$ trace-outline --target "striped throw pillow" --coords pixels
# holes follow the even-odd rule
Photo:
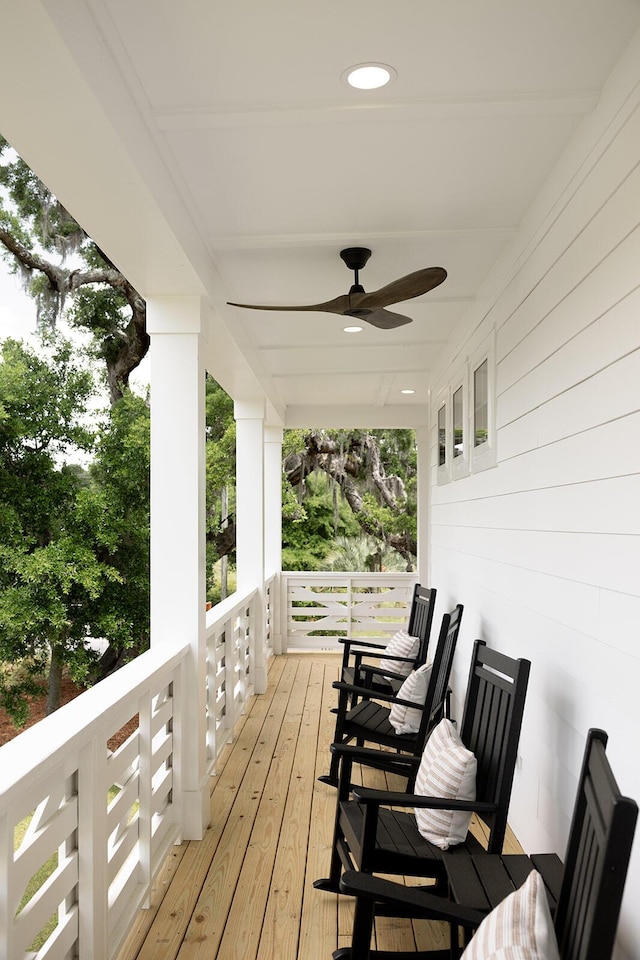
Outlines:
[[[409,700],[415,703],[425,704],[427,691],[432,669],[431,665],[425,665],[411,672],[401,685],[397,695],[399,699]],[[390,707],[389,720],[397,734],[417,733],[420,727],[423,711],[402,704],[395,703]]]
[[[542,878],[534,869],[522,886],[504,899],[482,922],[463,953],[461,960],[560,960],[557,942]]]
[[[445,717],[433,730],[426,744],[416,779],[415,794],[449,799],[474,800],[476,796],[476,779],[477,763],[473,753],[464,746],[452,722]],[[465,840],[471,818],[471,812],[429,809],[415,807],[415,815],[419,832],[433,844],[444,850]]]
[[[419,638],[410,636],[406,630],[400,629],[396,633],[389,641],[384,652],[389,656],[397,656],[415,659],[418,652],[419,642]],[[378,664],[381,669],[407,677],[413,668],[411,662],[406,663],[389,659],[383,657]]]

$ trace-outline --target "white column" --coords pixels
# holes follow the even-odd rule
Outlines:
[[[283,431],[281,427],[267,426],[265,430],[264,440],[265,452],[264,474],[265,480],[265,579],[269,579],[273,574],[277,575],[272,594],[272,639],[274,653],[279,654],[283,652],[280,602],[279,576],[282,566],[282,451]]]
[[[234,414],[236,421],[236,535],[237,591],[243,593],[255,589],[258,593],[258,616],[255,624],[254,671],[255,693],[264,693],[267,688],[264,630],[264,555],[265,547],[264,494],[264,422],[265,412],[264,401],[235,401]]]
[[[417,569],[419,582],[426,586],[431,588],[431,550],[430,546],[431,496],[430,432],[429,427],[420,427],[415,430],[417,454]]]
[[[265,570],[266,578],[281,571],[282,557],[282,450],[283,432],[282,428],[270,426],[265,428],[264,440],[265,444],[265,462],[264,466],[265,486]]]
[[[202,839],[210,816],[205,746],[206,715],[205,710],[205,438],[204,367],[202,343],[204,326],[203,305],[200,297],[160,297],[147,300],[147,325],[151,340],[151,629],[152,646],[164,642],[179,646],[187,640],[191,649],[183,688],[186,692],[180,712],[183,802],[182,839]]]

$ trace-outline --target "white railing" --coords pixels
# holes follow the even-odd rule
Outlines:
[[[212,773],[220,752],[233,735],[234,728],[247,700],[254,692],[254,671],[255,657],[254,642],[257,620],[257,595],[254,591],[245,597],[234,593],[208,612],[206,633],[207,691],[207,762]]]
[[[186,669],[191,648],[186,644],[178,648],[164,645],[151,649],[0,749],[0,960],[65,960],[72,955],[88,960],[109,960],[115,956],[139,909],[146,904],[153,879],[182,831],[182,749],[190,733],[183,721]],[[244,596],[234,595],[208,613],[206,626],[207,762],[211,770],[253,688],[255,654],[254,638],[266,633],[257,615],[256,590]],[[116,735],[127,737],[118,747],[113,744]]]
[[[152,881],[182,831],[182,793],[183,745],[191,733],[183,721],[186,671],[191,653],[187,643],[178,648],[158,645],[0,749],[0,960],[65,960],[74,954],[86,960],[112,960],[139,910],[147,902]],[[258,591],[232,596],[208,612],[206,622],[206,764],[211,773],[255,685],[256,666],[263,670],[266,657],[287,648],[336,649],[338,636],[387,636],[406,623],[415,576],[406,574],[323,574],[285,573],[268,579],[261,599]]]
[[[416,575],[397,573],[334,573],[284,572],[280,574],[281,586],[281,617],[283,625],[283,650],[301,649],[321,651],[336,651],[340,649],[339,638],[375,637],[388,638],[407,623]]]
[[[151,650],[4,746],[0,751],[0,829],[1,833],[0,884],[4,893],[0,900],[0,956],[5,960],[23,960],[26,956],[59,960],[75,955],[102,959],[112,955],[149,891],[154,864],[163,861],[180,832],[181,788],[173,774],[179,735],[184,664],[189,647]],[[111,752],[107,743],[132,720],[135,728],[118,748]]]
[[[265,581],[264,588],[264,600],[265,634],[264,638],[265,652],[266,656],[268,657],[281,652],[279,637],[278,583],[279,574],[274,574]]]

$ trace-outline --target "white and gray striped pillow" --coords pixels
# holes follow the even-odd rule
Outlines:
[[[400,629],[396,633],[389,641],[384,652],[389,656],[393,655],[415,659],[418,652],[419,642],[419,638],[409,635],[406,630]],[[410,674],[413,666],[410,662],[405,663],[381,658],[379,664],[380,669],[399,674],[406,677]]]
[[[409,700],[415,703],[425,704],[427,691],[433,665],[425,665],[411,672],[401,685],[397,695],[399,699]],[[423,711],[400,704],[395,703],[390,707],[389,720],[397,734],[418,733],[422,719]]]
[[[434,728],[425,747],[416,779],[415,794],[449,799],[474,800],[476,796],[476,779],[477,763],[473,753],[464,746],[452,722],[445,718]],[[461,843],[465,840],[471,818],[471,812],[428,809],[415,807],[415,813],[418,829],[425,838],[445,851],[449,846]]]
[[[534,869],[522,886],[504,899],[482,922],[463,953],[461,960],[559,960],[559,951],[542,878]]]

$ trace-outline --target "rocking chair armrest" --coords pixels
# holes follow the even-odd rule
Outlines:
[[[455,903],[448,899],[415,887],[411,887],[354,870],[346,870],[340,880],[340,890],[345,893],[382,903],[386,906],[398,906],[405,917],[408,911],[414,919],[428,919],[453,923],[464,927],[477,928],[487,914],[483,911]]]
[[[361,803],[388,806],[463,811],[489,814],[496,811],[496,803],[472,800],[460,800],[413,794],[396,791],[382,791],[357,785],[353,785],[352,789],[353,797]]]
[[[399,680],[406,680],[406,675],[383,668],[373,664],[362,663],[359,668],[360,673],[373,675],[377,675],[387,678]],[[414,658],[408,658],[391,655],[386,660],[398,661],[398,664],[405,663],[414,663]]]
[[[406,767],[408,776],[420,764],[421,757],[387,752],[376,749],[356,746],[340,743],[331,743],[330,751],[341,756],[347,756],[360,763],[367,765],[367,759],[378,763],[387,762],[394,767]]]
[[[351,651],[352,647],[358,647],[367,648],[360,652],[366,652],[366,649],[370,649],[378,651],[384,651],[387,646],[383,643],[379,643],[374,641],[370,641],[359,639],[353,639],[341,637],[338,638],[338,642],[344,645],[347,651]]]
[[[341,681],[334,681],[331,686],[336,690],[351,693],[355,693],[362,699],[366,699],[387,702],[393,704],[401,704],[420,709],[424,709],[424,705],[411,701],[400,700],[396,695],[377,691],[369,687],[363,687]]]

